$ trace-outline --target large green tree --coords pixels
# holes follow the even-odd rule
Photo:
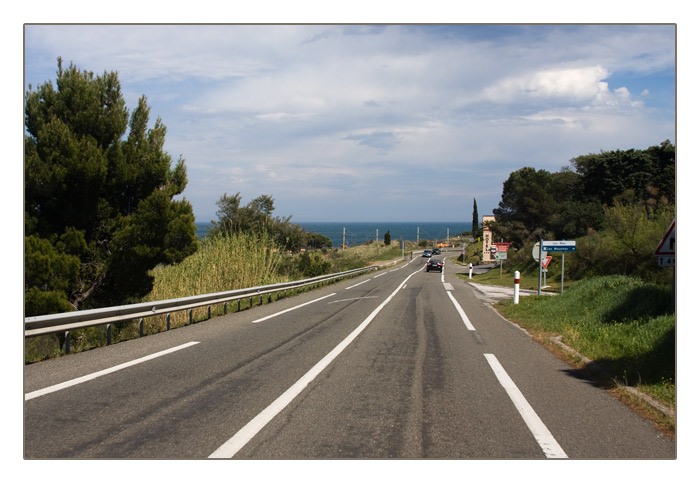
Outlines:
[[[513,172],[504,183],[502,197],[498,208],[493,211],[497,221],[491,228],[501,237],[519,245],[530,238],[542,235],[550,217],[557,211],[557,200],[552,189],[552,174],[544,170],[537,170],[531,167],[526,167]]]
[[[143,96],[131,115],[126,107],[116,72],[106,72],[101,76],[80,70],[72,64],[65,69],[59,57],[56,84],[48,81],[34,90],[30,84],[25,100],[25,314],[34,315],[122,303],[150,292],[152,280],[148,272],[158,264],[177,263],[197,249],[196,229],[191,205],[187,200],[174,198],[182,193],[187,183],[186,169],[183,158],[174,163],[164,148],[166,128],[159,117],[149,129],[150,108]]]

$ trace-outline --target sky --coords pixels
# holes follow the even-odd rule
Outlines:
[[[676,25],[463,25],[371,24],[335,25],[26,25],[24,32],[25,88],[56,80],[57,58],[99,75],[116,70],[128,108],[134,109],[143,94],[151,108],[151,127],[158,116],[167,127],[165,149],[174,159],[185,158],[189,182],[183,196],[191,202],[198,223],[216,219],[216,202],[222,195],[240,193],[244,204],[263,193],[275,198],[275,216],[292,216],[292,221],[471,221],[474,198],[480,214],[489,214],[500,202],[503,184],[511,172],[528,165],[553,172],[564,168],[575,156],[617,149],[644,149],[668,139],[675,144],[676,60]]]

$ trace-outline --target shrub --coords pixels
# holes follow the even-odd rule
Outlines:
[[[331,273],[332,263],[326,260],[319,254],[311,254],[308,252],[303,252],[299,257],[297,262],[299,271],[304,278],[310,278],[326,274],[327,273]]]

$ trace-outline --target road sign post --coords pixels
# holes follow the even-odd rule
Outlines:
[[[552,251],[557,252],[561,252],[562,256],[561,286],[560,291],[563,294],[564,286],[564,253],[571,251],[576,251],[576,240],[556,240],[554,241],[543,241],[542,243],[543,249],[548,252]]]
[[[560,293],[563,293],[564,289],[564,265],[565,267],[564,258],[565,253],[566,252],[562,251],[561,274],[561,280]]]
[[[536,245],[539,245],[539,253],[537,259],[539,268],[538,275],[538,296],[541,295],[542,281],[542,263],[541,263],[543,256],[542,240],[540,239],[539,243]]]
[[[551,261],[552,257],[550,256],[546,256],[541,260],[541,264],[543,275],[543,281],[542,288],[547,288],[548,286],[546,280],[547,280],[548,266]]]

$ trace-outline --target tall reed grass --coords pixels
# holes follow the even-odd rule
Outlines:
[[[179,264],[156,267],[152,272],[154,283],[152,291],[143,301],[163,300],[239,289],[288,281],[279,271],[282,256],[276,248],[273,239],[265,233],[248,233],[240,232],[229,236],[218,235],[205,238],[197,252]],[[188,319],[188,314],[184,311],[171,314],[171,326],[183,325]],[[165,317],[152,317],[150,331],[156,332],[165,329]],[[203,318],[207,313],[207,307],[194,310],[193,318]]]

